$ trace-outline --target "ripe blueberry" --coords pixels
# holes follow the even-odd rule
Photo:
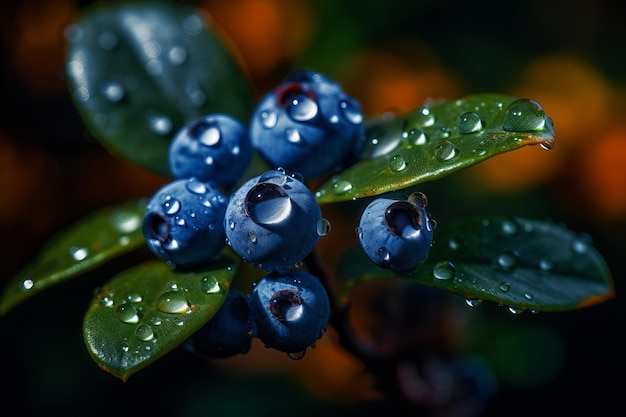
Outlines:
[[[195,177],[202,181],[213,181],[222,186],[231,186],[239,180],[251,160],[252,148],[247,129],[236,119],[226,114],[211,114],[189,124],[180,130],[173,138],[169,148],[168,160],[171,173],[176,178],[182,178]]]
[[[431,220],[425,210],[427,202],[424,194],[417,192],[408,197],[398,194],[378,198],[370,202],[362,214],[357,232],[361,246],[372,262],[384,268],[396,271],[408,270],[426,259],[433,237],[433,228]]]
[[[342,166],[358,153],[364,142],[364,132],[362,111],[358,102],[343,91],[340,85],[324,75],[306,70],[294,73],[278,86],[266,94],[257,105],[252,115],[249,128],[252,144],[271,166],[284,168],[288,171],[299,171],[307,180],[326,175]]]
[[[282,268],[287,268],[301,261],[311,252],[321,236],[327,232],[327,222],[322,217],[320,207],[312,193],[302,181],[296,176],[287,175],[283,170],[271,170],[246,182],[232,194],[224,217],[224,227],[228,243],[237,254],[257,268],[269,271]]]
[[[301,270],[291,269],[286,273],[273,272],[259,280],[255,286],[250,296],[250,302],[251,316],[256,324],[257,337],[267,346],[291,354],[302,354],[321,337],[327,325],[330,313],[330,301],[326,291],[318,279],[309,273]],[[302,356],[291,356],[297,358]]]
[[[230,289],[224,303],[217,312],[215,316],[185,342],[185,347],[190,351],[209,357],[220,358],[247,353],[250,348],[252,339],[251,332],[250,310],[247,296],[240,291],[235,289]]]
[[[203,182],[193,178],[175,180],[165,185],[154,194],[147,205],[143,221],[142,230],[149,247],[158,257],[183,268],[190,268],[206,264],[215,258],[225,245],[225,235],[223,227],[224,214],[228,203],[228,198],[219,191],[216,184],[209,182]]]

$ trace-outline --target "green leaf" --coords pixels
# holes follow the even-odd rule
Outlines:
[[[234,258],[224,255],[207,269],[190,272],[179,272],[161,260],[151,260],[118,274],[97,291],[85,316],[83,324],[83,335],[91,357],[104,370],[125,381],[133,374],[149,365],[182,343],[214,316],[226,298],[236,269],[237,262]]]
[[[320,204],[328,203],[378,195],[390,191],[395,191],[442,177],[480,162],[501,153],[515,150],[527,145],[541,144],[543,148],[552,149],[554,134],[552,121],[535,101],[493,94],[478,94],[455,100],[434,102],[400,117],[384,116],[366,121],[367,146],[360,157],[360,161],[327,181],[314,193]]]
[[[16,305],[50,287],[68,280],[95,268],[109,260],[145,245],[145,238],[142,233],[141,227],[147,200],[141,199],[99,209],[76,222],[68,228],[51,238],[38,255],[36,259],[10,280],[0,297],[0,315],[4,314]]]
[[[367,259],[360,247],[352,248],[339,264],[338,271],[346,291],[365,279],[394,278],[406,279],[455,293],[467,299],[469,303],[478,304],[485,300],[508,306],[512,312],[519,312],[527,309],[546,312],[571,310],[598,304],[615,296],[612,275],[603,258],[595,248],[587,235],[575,233],[556,223],[518,218],[495,218],[462,222],[447,227],[439,225],[435,231],[435,239],[427,260],[406,273],[397,273],[379,268]]]
[[[167,159],[167,152],[172,136],[188,122],[211,113],[226,113],[246,122],[251,114],[253,99],[249,82],[236,61],[218,35],[198,10],[171,2],[98,2],[83,10],[70,31],[66,67],[69,88],[75,104],[89,131],[111,152],[155,173],[170,176]]]

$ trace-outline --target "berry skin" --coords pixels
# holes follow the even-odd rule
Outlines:
[[[424,194],[417,192],[407,197],[399,194],[375,199],[366,208],[362,214],[357,232],[361,246],[371,261],[383,268],[399,271],[408,270],[426,259],[433,237],[433,229],[431,220],[425,210],[427,202]]]
[[[250,137],[253,146],[271,166],[284,168],[289,172],[298,170],[306,179],[314,179],[330,173],[348,163],[360,150],[365,142],[362,111],[358,102],[343,91],[340,85],[323,75],[312,71],[305,70],[296,72],[262,98],[254,110],[249,126]]]
[[[250,309],[246,295],[235,289],[230,289],[224,303],[217,312],[215,316],[185,342],[185,347],[190,351],[213,358],[222,358],[247,353],[250,349],[252,338],[251,334]]]
[[[294,176],[287,175],[283,170],[271,170],[246,182],[232,194],[224,217],[224,227],[228,243],[237,254],[257,268],[269,271],[289,267],[301,261],[311,252],[321,236],[325,234],[326,221],[322,217],[321,210],[312,193],[302,181]]]
[[[327,325],[330,313],[330,302],[326,291],[318,279],[309,273],[301,270],[291,269],[283,274],[277,272],[273,272],[262,278],[255,286],[250,296],[250,302],[251,316],[256,324],[257,337],[267,346],[291,354],[302,354],[321,337]],[[294,358],[302,357],[293,355]]]
[[[168,160],[171,173],[176,178],[184,178],[195,177],[201,181],[215,181],[218,185],[227,187],[236,183],[240,178],[250,162],[252,153],[252,147],[247,129],[236,119],[228,115],[222,114],[212,114],[188,124],[180,130],[173,138],[169,148]]]
[[[223,227],[224,214],[228,203],[228,198],[219,191],[216,184],[209,182],[203,182],[193,178],[175,180],[165,185],[154,194],[147,205],[143,221],[142,230],[151,251],[160,258],[181,268],[191,268],[207,264],[216,257],[225,245],[225,235]]]

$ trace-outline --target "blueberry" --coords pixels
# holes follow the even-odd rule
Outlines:
[[[193,122],[178,131],[171,142],[168,155],[168,160],[171,173],[176,178],[184,178],[195,177],[202,181],[213,181],[222,186],[231,186],[239,180],[250,162],[252,153],[252,147],[247,129],[237,119],[225,114],[211,114]]]
[[[327,222],[322,218],[321,210],[315,198],[307,186],[296,176],[287,175],[283,170],[271,170],[247,181],[231,195],[224,219],[224,227],[228,243],[237,254],[257,268],[269,271],[282,268],[287,268],[301,261],[311,252],[321,236],[325,234]]]
[[[217,185],[211,182],[203,182],[193,178],[175,180],[165,185],[154,194],[147,205],[143,221],[142,230],[150,250],[160,258],[182,268],[190,268],[206,264],[215,258],[225,245],[225,235],[223,227],[224,214],[228,203],[228,198],[218,190]]]
[[[273,272],[259,280],[252,291],[250,298],[251,317],[256,324],[257,337],[267,346],[293,355],[297,359],[322,336],[327,325],[330,313],[330,301],[327,293],[318,278],[302,270],[291,269],[286,273]]]
[[[400,194],[395,194],[378,198],[370,202],[362,214],[357,232],[361,246],[372,262],[384,268],[396,271],[408,270],[426,259],[433,237],[433,229],[432,222],[425,210],[427,202],[424,194],[417,192],[407,197]]]
[[[188,350],[208,357],[221,358],[247,353],[250,349],[252,338],[251,333],[252,325],[250,317],[250,310],[247,296],[240,291],[235,289],[230,289],[224,303],[217,312],[215,316],[185,342],[185,346]]]
[[[252,144],[271,166],[284,168],[288,171],[298,171],[308,180],[326,175],[346,164],[360,151],[364,142],[363,114],[358,102],[343,91],[340,85],[324,75],[311,71],[305,70],[296,72],[262,98],[256,107],[251,118],[249,129]]]

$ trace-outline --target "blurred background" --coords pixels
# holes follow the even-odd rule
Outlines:
[[[626,28],[615,2],[582,0],[573,4],[550,0],[530,0],[511,4],[497,1],[347,0],[200,0],[184,2],[206,11],[236,47],[258,95],[271,89],[294,69],[306,67],[322,72],[342,83],[345,90],[360,101],[366,116],[413,110],[432,98],[456,98],[470,93],[495,92],[535,99],[553,119],[557,140],[551,152],[533,146],[499,156],[437,182],[424,184],[431,212],[438,222],[474,215],[503,214],[552,219],[591,236],[614,274],[617,297],[600,305],[567,313],[511,315],[496,306],[482,306],[471,345],[475,354],[486,361],[497,381],[497,391],[478,415],[527,415],[531,413],[594,410],[596,416],[621,405],[624,384],[617,382],[626,369],[624,336],[626,320],[622,298],[626,237]],[[107,272],[51,290],[46,296],[35,298],[0,320],[0,336],[5,384],[0,394],[0,414],[8,416],[73,415],[81,410],[92,415],[128,415],[146,411],[154,415],[319,415],[381,415],[394,408],[373,389],[372,378],[359,361],[334,345],[331,333],[301,361],[289,361],[284,355],[255,346],[247,356],[198,365],[198,359],[177,350],[124,383],[98,369],[86,353],[81,333],[82,318],[94,288],[108,278]],[[96,208],[137,197],[148,197],[167,181],[111,156],[88,134],[70,99],[64,79],[65,28],[89,1],[63,0],[0,1],[0,236],[0,288],[35,256],[50,236]],[[436,415],[461,415],[441,410]]]

